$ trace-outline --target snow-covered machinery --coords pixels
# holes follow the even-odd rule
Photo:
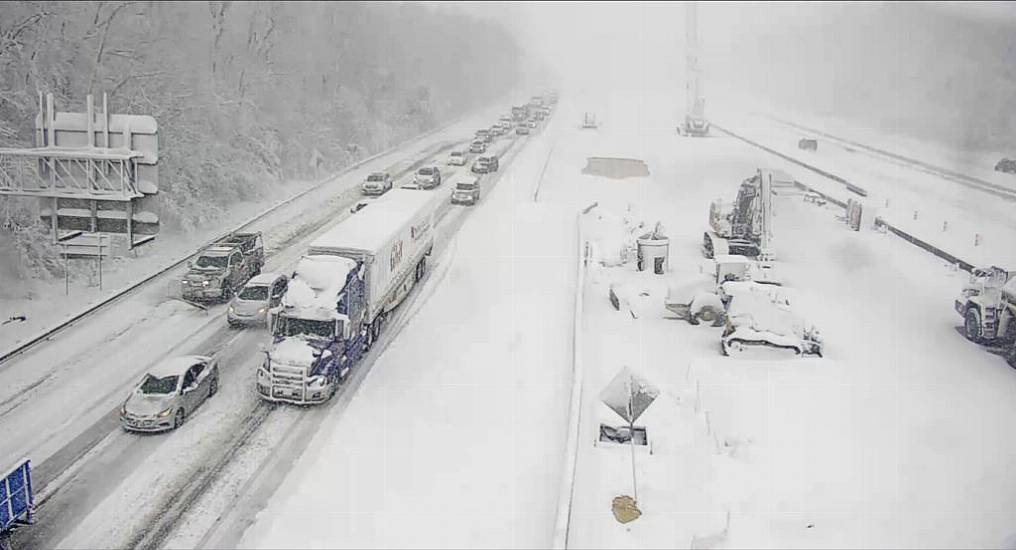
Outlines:
[[[731,203],[718,199],[710,203],[709,228],[703,235],[703,252],[706,258],[712,258],[717,255],[734,254],[757,258],[765,263],[771,261],[774,256],[772,226],[773,196],[771,187],[772,173],[768,171],[758,170],[754,176],[743,181],[740,187],[735,201]]]
[[[706,323],[716,326],[723,326],[725,319],[725,307],[719,295],[720,286],[727,281],[743,281],[750,280],[751,260],[743,256],[725,255],[714,258],[714,276],[707,280],[700,280],[684,286],[669,286],[663,306],[679,319],[685,320],[694,325]]]
[[[964,319],[964,335],[970,340],[978,343],[1008,346],[1007,359],[1011,365],[1016,366],[1016,272],[1011,272],[996,266],[985,268],[976,268],[972,270],[970,278],[964,285],[960,295],[955,301],[955,309]]]
[[[726,322],[721,342],[723,353],[728,356],[751,357],[775,354],[780,357],[787,355],[798,356],[823,355],[823,343],[818,329],[790,309],[789,303],[778,287],[748,281],[742,282],[733,281],[722,284],[721,298],[726,304]]]
[[[719,327],[725,324],[726,306],[729,302],[729,295],[724,290],[726,284],[732,282],[745,282],[772,287],[778,286],[780,282],[774,279],[770,270],[762,268],[758,263],[747,257],[736,255],[722,255],[714,258],[714,271],[709,280],[702,280],[683,286],[669,286],[664,305],[678,319],[685,320],[694,325],[706,323]]]
[[[441,194],[395,189],[380,197],[368,209],[348,218],[312,242],[307,252],[298,262],[283,300],[283,309],[273,320],[271,346],[265,350],[267,359],[257,372],[257,389],[263,399],[303,404],[325,402],[335,393],[337,386],[378,338],[388,313],[398,305],[425,273],[426,259],[434,245],[434,215],[443,198]]]

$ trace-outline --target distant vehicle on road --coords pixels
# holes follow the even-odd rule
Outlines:
[[[393,188],[393,179],[388,173],[380,172],[376,172],[369,175],[361,186],[361,190],[364,195],[381,195]]]
[[[499,162],[496,156],[491,155],[489,156],[480,156],[474,163],[471,170],[475,173],[484,174],[497,171],[499,168]]]
[[[799,149],[804,150],[817,151],[817,139],[803,138],[799,140],[798,145]]]
[[[233,298],[227,310],[227,321],[230,327],[258,324],[268,324],[270,315],[277,312],[281,307],[281,299],[285,292],[288,285],[288,277],[280,273],[263,273],[249,280],[242,290]]]
[[[475,138],[478,139],[483,139],[490,135],[490,130],[488,129],[480,129],[475,132]]]
[[[1007,158],[1003,158],[995,165],[994,170],[1000,172],[1012,174],[1016,174],[1016,160],[1011,159]]]
[[[451,199],[452,204],[475,205],[480,199],[480,187],[479,178],[468,175],[457,181]]]
[[[530,126],[527,124],[520,124],[516,129],[516,135],[529,135],[530,133]]]
[[[425,166],[418,169],[414,176],[414,181],[423,189],[432,189],[438,187],[441,183],[441,174],[439,168],[432,166]]]
[[[457,150],[451,152],[447,160],[447,165],[460,166],[464,166],[466,163],[466,153],[463,151]]]
[[[205,356],[185,356],[164,360],[148,371],[142,380],[132,391],[120,409],[120,420],[124,429],[130,431],[158,432],[177,428],[208,398],[217,393],[219,385],[219,373],[217,359]]]
[[[184,299],[196,301],[215,300],[228,301],[252,277],[260,273],[265,260],[261,232],[252,233],[235,233],[202,249],[194,260],[189,263],[189,268],[181,282],[181,294]]]
[[[486,150],[486,143],[483,141],[478,139],[472,142],[469,149],[471,153],[484,153]]]
[[[597,129],[598,125],[595,114],[591,112],[585,112],[582,124],[582,128],[587,129]]]

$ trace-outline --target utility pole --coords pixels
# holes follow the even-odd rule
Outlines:
[[[697,14],[698,10],[697,2],[691,1],[685,4],[686,8],[686,114],[693,116],[701,115],[696,111],[700,105],[701,89],[699,74],[699,44]]]
[[[698,6],[696,1],[686,2],[686,106],[684,128],[684,134],[691,136],[706,136],[709,132],[709,123],[705,119],[701,72],[699,64],[699,57],[700,51],[698,21]]]

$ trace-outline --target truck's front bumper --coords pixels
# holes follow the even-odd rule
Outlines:
[[[276,387],[259,383],[257,386],[258,393],[263,399],[274,402],[280,402],[303,405],[323,403],[330,398],[330,388],[326,386],[319,389],[286,387]]]

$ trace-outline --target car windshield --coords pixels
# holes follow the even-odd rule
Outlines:
[[[195,262],[197,267],[206,268],[223,268],[227,266],[228,260],[227,256],[199,256]]]
[[[165,376],[160,378],[150,374],[148,374],[140,386],[141,393],[147,395],[162,395],[171,394],[176,391],[178,376],[176,375]]]
[[[418,174],[423,175],[431,175],[433,174],[433,170],[434,169],[425,167],[419,169]]]
[[[463,153],[459,151],[453,151],[451,154],[451,156],[455,157],[459,157],[463,156]]]
[[[269,294],[269,286],[256,285],[258,286],[249,286],[244,288],[238,297],[242,300],[259,301],[263,301],[267,299]]]
[[[472,191],[475,187],[476,186],[472,183],[468,183],[464,182],[463,183],[459,183],[456,185],[456,189],[461,190]]]
[[[375,182],[379,182],[384,181],[385,177],[384,174],[380,174],[374,173],[376,174],[372,174],[368,177],[367,181]]]
[[[331,321],[301,319],[289,318],[284,317],[280,323],[281,333],[284,336],[296,336],[303,335],[312,337],[331,338],[334,336],[335,323]]]

